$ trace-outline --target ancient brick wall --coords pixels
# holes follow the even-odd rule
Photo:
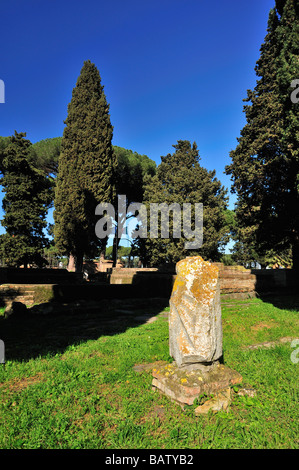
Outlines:
[[[47,270],[31,270],[25,282],[23,271],[21,278],[15,271],[12,276],[7,276],[7,272],[2,271],[2,281],[0,278],[0,307],[12,300],[18,300],[28,304],[57,300],[57,301],[85,299],[91,299],[95,300],[119,298],[162,298],[169,299],[176,276],[174,272],[168,272],[154,268],[124,268],[122,269],[112,269],[110,274],[102,273],[100,277],[92,282],[84,282],[79,280],[74,273],[69,273],[65,276],[57,270],[51,273]],[[299,284],[299,273],[292,270],[248,270],[239,266],[225,266],[220,263],[214,263],[219,269],[221,298],[246,298],[268,294],[278,294],[284,292],[298,292]],[[9,282],[7,277],[11,278]]]

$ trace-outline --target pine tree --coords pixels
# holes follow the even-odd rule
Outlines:
[[[102,202],[114,202],[115,194],[115,176],[116,160],[112,146],[113,129],[110,121],[109,110],[98,69],[89,61],[85,61],[68,107],[68,114],[61,144],[61,153],[59,158],[57,182],[55,193],[55,209],[54,213],[55,227],[55,243],[62,254],[68,255],[74,260],[76,271],[82,271],[83,256],[94,256],[98,249],[105,241],[97,239],[95,233],[95,207]]]
[[[226,169],[226,173],[230,175],[233,182],[232,189],[238,196],[236,213],[238,247],[246,247],[247,257],[253,259],[265,258],[268,251],[273,248],[278,252],[293,248],[293,266],[299,266],[299,197],[298,186],[299,160],[298,156],[299,132],[298,108],[290,99],[292,80],[299,75],[298,44],[299,40],[298,15],[294,0],[281,0],[270,12],[267,32],[255,70],[258,78],[254,91],[248,90],[246,100],[249,104],[244,107],[247,122],[241,133],[236,149],[230,153],[232,162]]]
[[[58,161],[60,153],[62,137],[57,137],[55,138],[50,138],[39,141],[33,144],[31,148],[31,154],[32,164],[43,171],[46,174],[56,176],[58,171]]]
[[[220,182],[215,176],[215,171],[208,171],[199,164],[200,159],[196,143],[191,146],[190,142],[180,140],[174,146],[175,152],[162,157],[155,176],[148,179],[145,188],[144,201],[147,207],[147,213],[150,214],[150,203],[165,203],[169,206],[174,203],[178,204],[182,211],[184,203],[190,203],[192,210],[191,214],[192,230],[195,230],[195,203],[203,203],[203,245],[196,250],[186,249],[185,243],[188,239],[184,234],[181,214],[181,237],[176,239],[174,236],[177,226],[174,218],[170,218],[170,225],[169,238],[162,238],[159,230],[157,238],[140,239],[139,243],[142,260],[145,265],[156,265],[167,263],[175,263],[186,256],[199,255],[207,259],[219,260],[221,247],[227,242],[228,227],[226,222],[225,213],[227,206],[226,190],[222,187]]]
[[[43,251],[48,241],[44,232],[47,225],[46,216],[52,201],[52,182],[30,164],[30,154],[31,142],[25,138],[26,133],[16,133],[10,138],[10,142],[6,147],[3,153],[2,166],[3,177],[0,182],[2,184],[5,195],[3,199],[3,209],[5,213],[1,224],[6,228],[6,233],[1,236],[1,257],[9,266],[19,266],[23,264],[25,268],[29,262],[39,265],[44,264]]]

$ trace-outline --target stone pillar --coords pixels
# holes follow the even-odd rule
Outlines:
[[[169,340],[170,354],[175,360],[179,367],[184,365],[196,363],[210,364],[222,357],[222,330],[220,297],[219,276],[218,268],[210,263],[205,261],[200,257],[189,257],[179,262],[176,267],[177,275],[174,285],[170,301],[169,330]]]
[[[205,261],[200,257],[189,257],[179,262],[176,267],[177,275],[170,300],[169,327],[169,348],[170,354],[174,359],[173,363],[164,365],[153,370],[153,377],[152,386],[179,403],[191,405],[201,394],[216,394],[228,389],[232,385],[242,382],[240,374],[222,364],[222,332],[221,309],[219,279],[219,270],[217,266]]]

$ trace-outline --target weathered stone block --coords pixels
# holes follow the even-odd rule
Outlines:
[[[222,355],[222,330],[220,297],[219,276],[219,270],[217,266],[205,261],[200,257],[189,257],[179,262],[176,267],[177,275],[173,288],[170,300],[169,329],[169,344],[170,354],[175,360],[179,367],[187,364],[196,363],[210,363],[219,359]]]
[[[194,412],[196,416],[209,413],[209,411],[217,412],[220,411],[228,411],[230,403],[231,403],[231,390],[232,389],[228,388],[218,393],[212,398],[206,401],[204,404],[197,407]]]
[[[210,395],[226,389],[231,386],[242,382],[242,377],[237,371],[233,370],[222,364],[216,363],[209,367],[198,364],[179,368],[175,362],[174,363],[155,367],[152,373],[153,377],[152,384],[153,388],[159,390],[173,400],[181,404],[192,405],[195,399],[204,394]]]

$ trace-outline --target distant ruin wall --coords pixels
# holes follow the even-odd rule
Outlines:
[[[221,263],[214,263],[219,268],[220,288],[221,295],[228,298],[244,298],[253,297],[259,294],[274,293],[288,289],[296,289],[299,285],[299,273],[288,269],[266,269],[260,270],[246,269],[241,266],[226,266]],[[175,273],[167,273],[155,268],[135,269],[131,267],[126,269],[113,269],[109,277],[109,284],[141,284],[146,283],[154,285],[160,284],[159,290],[161,290],[161,284],[165,286],[165,290],[171,289],[176,276]]]
[[[115,268],[109,273],[99,273],[100,277],[92,282],[83,282],[81,277],[79,280],[75,273],[68,273],[63,270],[30,270],[8,271],[0,270],[0,306],[4,305],[10,300],[18,300],[28,304],[52,301],[89,300],[136,298],[170,298],[176,275],[172,272],[154,268],[125,268],[119,269]],[[219,267],[220,288],[221,298],[240,299],[271,294],[277,294],[285,292],[298,293],[299,283],[299,273],[289,269],[265,270],[248,270],[239,266],[225,266],[220,263],[214,263]]]
[[[9,284],[40,284],[67,283],[65,284],[72,283],[71,284],[79,282],[83,279],[83,274],[73,272],[69,272],[65,269],[45,268],[26,268],[28,269],[20,268],[11,268],[2,267],[0,270],[0,284],[6,283]]]

